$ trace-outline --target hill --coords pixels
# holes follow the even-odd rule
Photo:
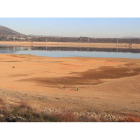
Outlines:
[[[124,39],[135,39],[140,38],[140,37],[127,36],[121,38]]]
[[[0,35],[8,36],[9,35],[13,35],[20,36],[24,36],[24,35],[13,30],[9,28],[2,26],[0,26]]]

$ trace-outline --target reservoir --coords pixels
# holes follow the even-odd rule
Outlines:
[[[90,48],[70,48],[58,47],[56,48],[52,47],[16,47],[0,46],[0,53],[11,54],[23,54],[34,55],[50,57],[97,57],[114,58],[135,58],[139,59],[140,57],[140,53],[139,51],[137,52],[129,50],[127,51],[123,51],[115,49],[115,50],[110,49],[98,50]]]

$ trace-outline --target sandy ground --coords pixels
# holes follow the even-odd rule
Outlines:
[[[88,47],[103,48],[129,48],[129,44],[125,43],[117,43],[119,44],[115,43],[83,43],[77,42],[79,43],[75,42],[36,42],[30,43],[32,42],[27,42],[11,41],[0,41],[0,45],[8,45],[23,46],[33,46],[35,47],[39,46],[44,47],[42,46],[47,47]],[[133,49],[137,49],[140,48],[140,44],[133,44],[132,47]]]
[[[112,112],[122,114],[140,115],[140,63],[140,59],[132,59],[110,58],[82,58],[78,57],[68,58],[58,58],[44,57],[29,55],[22,55],[4,54],[0,54],[0,63],[1,67],[0,74],[0,98],[5,100],[9,104],[18,104],[22,101],[28,102],[31,106],[39,109],[40,110],[45,110],[49,109],[56,110],[64,110],[90,112],[90,111],[101,112]],[[76,87],[79,87],[79,91],[76,90]],[[65,84],[66,89],[62,89]],[[15,68],[11,67],[15,66]]]

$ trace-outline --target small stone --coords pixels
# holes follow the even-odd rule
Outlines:
[[[1,114],[0,117],[4,117],[5,116]]]

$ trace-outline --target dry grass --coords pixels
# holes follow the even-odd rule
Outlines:
[[[79,116],[74,114],[74,113],[66,111],[59,113],[52,113],[50,114],[36,111],[36,110],[29,106],[29,104],[25,102],[21,102],[20,105],[16,106],[10,106],[10,108],[7,108],[6,105],[2,99],[0,99],[0,103],[1,107],[0,112],[0,122],[115,122],[116,120],[114,119],[109,121],[107,117],[105,116],[101,116],[99,117],[98,115],[95,117],[84,116],[84,115]],[[140,117],[127,116],[123,119],[118,120],[118,122],[140,122]]]
[[[138,117],[128,116],[128,117],[121,121],[124,122],[140,122],[140,117]]]

